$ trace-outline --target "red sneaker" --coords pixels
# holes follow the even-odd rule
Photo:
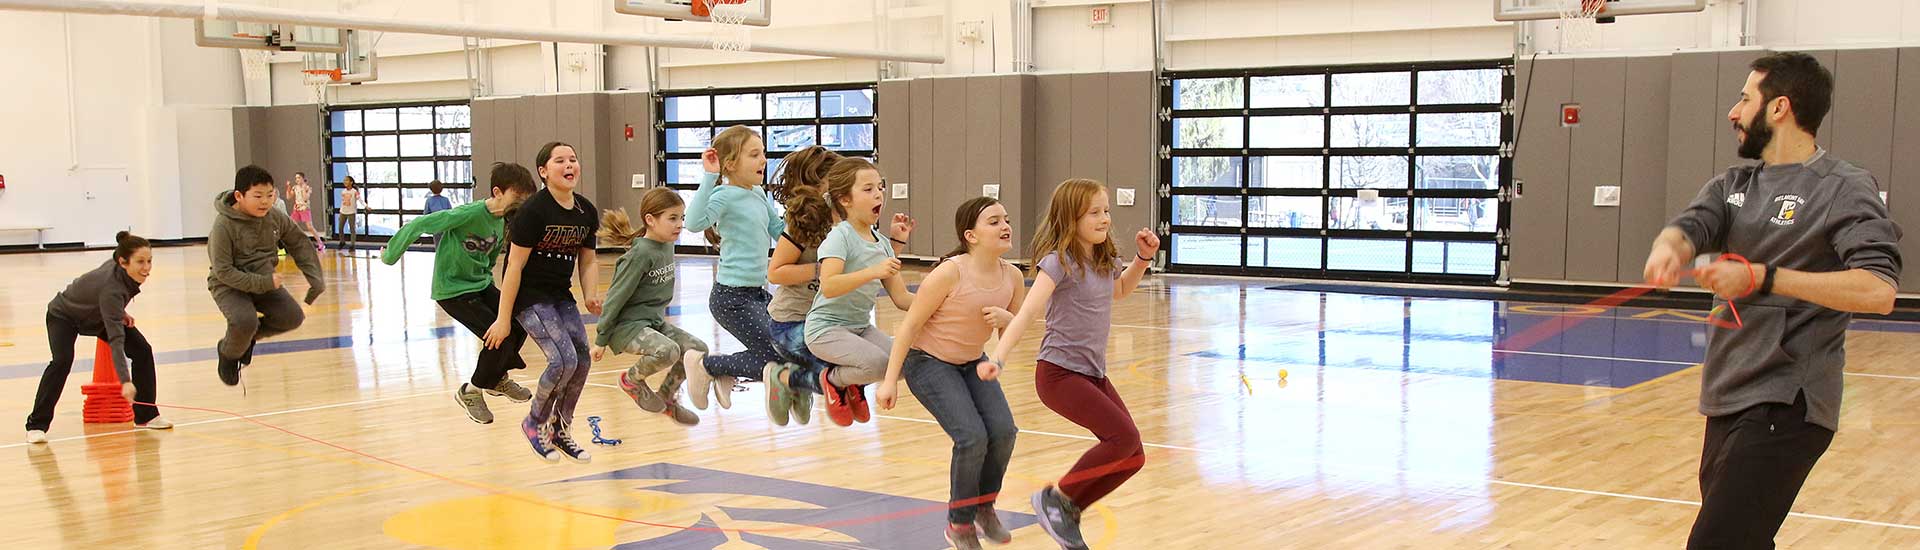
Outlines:
[[[869,407],[864,394],[864,385],[850,385],[845,390],[845,400],[851,411],[852,419],[856,422],[865,423],[870,422],[871,416]]]
[[[830,369],[822,369],[820,373],[820,383],[825,399],[825,407],[830,420],[835,424],[844,427],[850,426],[854,420],[854,414],[850,407],[842,390],[831,385],[829,381],[829,375]]]

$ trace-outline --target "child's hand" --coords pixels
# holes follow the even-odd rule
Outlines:
[[[907,241],[911,233],[917,226],[917,221],[903,212],[894,214],[890,228],[890,237],[899,241]]]
[[[984,381],[995,381],[1000,374],[1001,369],[995,362],[984,360],[977,363],[977,374],[979,378]]]
[[[897,382],[890,381],[881,383],[876,387],[875,396],[876,401],[882,410],[892,410],[896,404],[897,398]]]
[[[987,306],[982,309],[983,319],[986,323],[996,329],[1003,329],[1009,325],[1014,316],[1012,313],[1005,309],[997,306]]]
[[[511,331],[511,321],[502,319],[503,320],[496,320],[483,335],[483,339],[488,349],[497,349]]]
[[[129,314],[125,314],[123,321],[124,326],[133,327],[135,323],[134,317]]]
[[[603,310],[604,300],[597,298],[588,301],[587,306],[587,310],[594,315],[600,315]]]
[[[721,165],[719,155],[715,149],[709,148],[702,153],[703,170],[708,173],[720,173]]]
[[[866,269],[869,278],[877,280],[890,278],[898,274],[901,268],[901,261],[897,258],[890,257]]]
[[[276,272],[272,275],[273,287],[274,289],[278,289],[282,288],[284,283],[282,274]]]
[[[127,402],[131,403],[136,401],[136,388],[134,384],[130,382],[122,383],[121,389],[121,393]]]
[[[597,346],[592,350],[591,355],[592,360],[597,362],[602,360],[605,354],[608,350],[608,346]]]
[[[1157,251],[1160,245],[1160,241],[1157,235],[1149,229],[1143,228],[1136,233],[1136,243],[1138,247],[1140,257],[1149,258],[1153,258]]]

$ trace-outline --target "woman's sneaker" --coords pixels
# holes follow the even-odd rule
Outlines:
[[[154,430],[168,430],[173,428],[174,424],[164,418],[156,416],[145,423],[135,425],[140,428]]]
[[[1043,529],[1065,550],[1078,550],[1087,549],[1079,527],[1080,512],[1066,497],[1053,487],[1049,486],[1034,494],[1031,498],[1034,511]]]
[[[555,425],[552,429],[552,443],[554,448],[574,462],[583,464],[591,462],[591,454],[571,437],[567,426],[561,425]]]
[[[547,426],[535,424],[533,419],[530,415],[522,423],[523,434],[527,438],[531,448],[543,460],[550,463],[557,463],[560,459],[560,452],[554,449],[549,442],[549,430]]]
[[[42,430],[28,430],[26,434],[26,441],[30,444],[46,444],[48,440],[46,431]]]

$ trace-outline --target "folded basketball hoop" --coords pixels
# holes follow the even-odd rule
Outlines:
[[[1589,49],[1598,41],[1600,15],[1606,11],[1606,0],[1559,0],[1560,18],[1559,36],[1561,52]]]
[[[751,47],[751,29],[744,23],[759,12],[746,4],[746,0],[693,0],[690,11],[695,16],[707,17],[711,26],[710,45],[713,50],[722,51],[744,51]]]

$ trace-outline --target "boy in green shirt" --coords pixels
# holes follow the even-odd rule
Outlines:
[[[491,274],[496,259],[505,247],[505,217],[535,191],[531,173],[519,164],[495,163],[490,175],[491,198],[422,216],[404,225],[388,242],[380,259],[389,266],[397,262],[410,244],[425,233],[439,234],[435,247],[432,296],[446,313],[478,336],[483,335],[498,316],[499,293]],[[518,352],[527,334],[516,322],[506,340],[497,348],[482,347],[473,376],[454,393],[470,419],[479,424],[490,424],[494,417],[485,404],[483,394],[508,397],[513,403],[529,401],[532,392],[505,376],[507,371],[526,367]]]

